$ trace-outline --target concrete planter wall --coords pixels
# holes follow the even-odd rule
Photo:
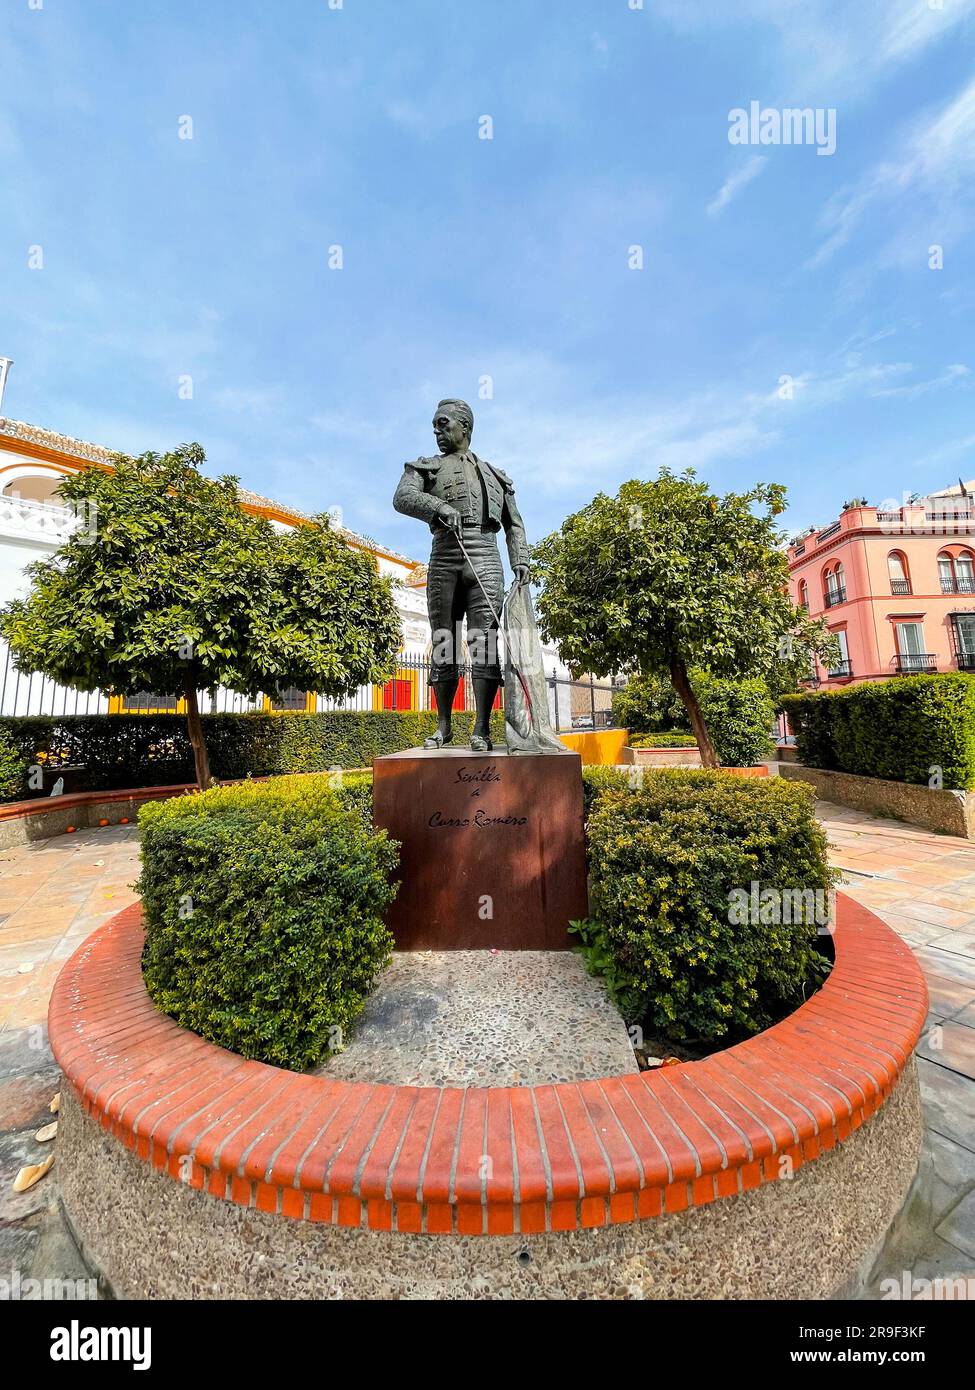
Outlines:
[[[825,1298],[857,1291],[917,1170],[922,1124],[912,1053],[928,1009],[924,979],[909,947],[868,911],[839,894],[833,971],[820,991],[771,1029],[699,1062],[556,1085],[467,1088],[377,1084],[293,1073],[237,1056],[183,1029],[153,1006],[142,983],[140,908],[128,908],[90,936],[61,971],[51,1002],[48,1032],[64,1075],[57,1164],[65,1206],[86,1256],[122,1298]]]
[[[893,817],[927,829],[975,840],[975,806],[972,794],[960,791],[937,791],[923,786],[813,768],[800,764],[780,764],[780,775],[789,780],[801,780],[813,785],[818,796],[825,800],[850,808]]]

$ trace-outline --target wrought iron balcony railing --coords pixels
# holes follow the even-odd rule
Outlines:
[[[912,589],[910,580],[906,579],[891,579],[891,591],[892,595],[911,595]]]
[[[829,670],[827,674],[830,679],[850,678],[853,674],[851,661],[845,660],[838,663],[834,668]]]
[[[975,576],[959,575],[952,579],[944,575],[941,579],[941,592],[948,594],[952,593],[971,594],[975,593]]]
[[[928,653],[916,653],[912,654],[898,654],[895,658],[896,669],[902,674],[911,674],[928,672],[937,670],[937,655]]]
[[[829,590],[824,593],[824,603],[826,608],[832,608],[846,601],[847,595],[845,585],[841,587]]]
[[[960,671],[975,671],[975,652],[957,652],[957,666]]]

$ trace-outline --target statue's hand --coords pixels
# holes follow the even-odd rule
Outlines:
[[[514,567],[514,573],[516,584],[520,587],[528,584],[530,577],[530,566],[522,564]]]
[[[450,505],[445,503],[442,506],[438,515],[438,520],[449,529],[455,533],[460,531],[462,519],[460,513]]]

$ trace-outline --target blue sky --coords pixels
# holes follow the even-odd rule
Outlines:
[[[213,472],[236,472],[247,487],[309,511],[341,505],[346,523],[422,559],[427,533],[389,506],[403,461],[435,450],[428,422],[440,395],[464,395],[476,409],[475,449],[512,474],[533,540],[598,491],[669,466],[693,466],[720,490],[773,479],[789,486],[789,528],[828,521],[854,492],[877,501],[975,475],[975,276],[975,0],[715,0],[494,0],[250,0],[41,0],[0,1],[0,353],[13,358],[5,414],[131,452],[199,439]],[[729,111],[755,101],[766,107],[836,108],[836,153],[821,157],[813,145],[730,145]],[[929,269],[930,246],[943,246],[943,270]],[[633,245],[643,247],[644,270],[628,268]],[[44,268],[28,268],[29,248],[40,246]],[[478,138],[483,115],[493,119],[493,140]],[[328,268],[333,245],[342,246],[343,269]],[[179,139],[182,116],[192,117],[192,139]]]

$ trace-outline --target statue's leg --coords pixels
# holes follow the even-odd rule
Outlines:
[[[472,547],[472,559],[488,597],[476,580],[467,589],[468,644],[471,652],[472,679],[477,713],[470,745],[474,751],[490,751],[493,747],[490,735],[490,722],[493,705],[502,681],[498,641],[498,625],[495,614],[500,614],[504,592],[504,576],[495,536],[492,532],[482,532],[477,536],[476,550]]]
[[[430,682],[437,708],[438,720],[436,732],[424,741],[424,748],[436,749],[452,742],[452,708],[459,682],[457,647],[459,630],[456,615],[459,594],[460,564],[454,556],[438,554],[436,543],[429,567],[427,588],[428,612],[432,637],[432,649]]]
[[[438,748],[451,743],[452,739],[451,715],[454,701],[459,682],[459,676],[431,680],[438,714],[438,724],[436,733],[424,741],[424,748]]]
[[[495,699],[501,684],[501,678],[473,676],[472,680],[476,706],[476,716],[472,739],[472,747],[477,751],[489,751],[493,746],[490,736],[490,718]],[[483,741],[484,747],[479,746]]]

